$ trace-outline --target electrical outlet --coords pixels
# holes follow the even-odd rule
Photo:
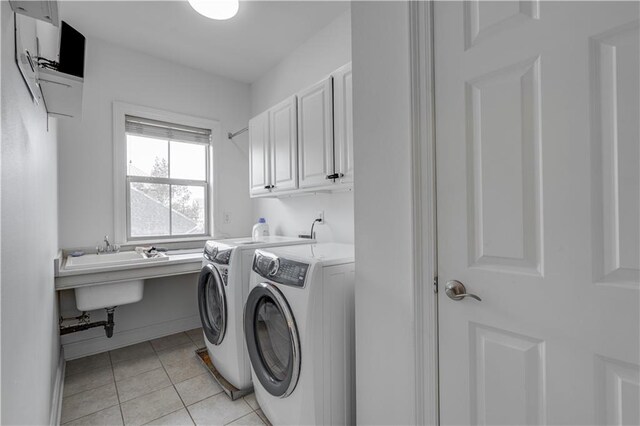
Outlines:
[[[317,218],[320,219],[319,223],[324,223],[325,219],[324,218],[324,211],[319,211],[317,214]]]
[[[226,211],[224,212],[223,213],[223,223],[226,224],[230,224],[231,222],[231,213]]]

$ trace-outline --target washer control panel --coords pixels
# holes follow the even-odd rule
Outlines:
[[[204,249],[204,257],[210,261],[219,264],[229,265],[231,256],[233,250],[227,246],[220,247],[210,242],[207,242]]]
[[[300,287],[304,287],[305,281],[309,267],[308,264],[295,261],[283,258],[276,257],[271,254],[257,250],[254,255],[253,270],[261,276],[272,281],[285,285]]]

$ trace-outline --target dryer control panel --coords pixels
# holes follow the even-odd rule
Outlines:
[[[306,276],[309,268],[308,264],[274,256],[271,254],[257,250],[254,255],[253,270],[261,276],[265,278],[280,284],[298,287],[304,287]]]

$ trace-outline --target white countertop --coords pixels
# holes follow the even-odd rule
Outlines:
[[[105,266],[72,270],[64,269],[66,258],[59,257],[55,262],[62,267],[55,267],[55,290],[62,290],[107,283],[119,282],[136,279],[146,279],[200,272],[203,256],[201,251],[196,252],[176,250],[167,252],[168,260],[160,262],[152,262],[145,264],[119,265]]]

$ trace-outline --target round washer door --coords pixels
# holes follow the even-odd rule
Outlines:
[[[227,304],[224,286],[222,278],[216,268],[213,265],[209,264],[203,267],[200,274],[198,284],[198,290],[199,310],[204,332],[209,342],[215,345],[219,345],[222,341],[224,337],[226,329],[227,311]]]
[[[271,395],[284,398],[291,394],[295,388],[299,378],[301,361],[300,354],[300,342],[295,320],[286,299],[276,287],[267,283],[260,283],[250,291],[245,307],[244,320],[245,336],[250,359],[253,369],[261,384]]]

